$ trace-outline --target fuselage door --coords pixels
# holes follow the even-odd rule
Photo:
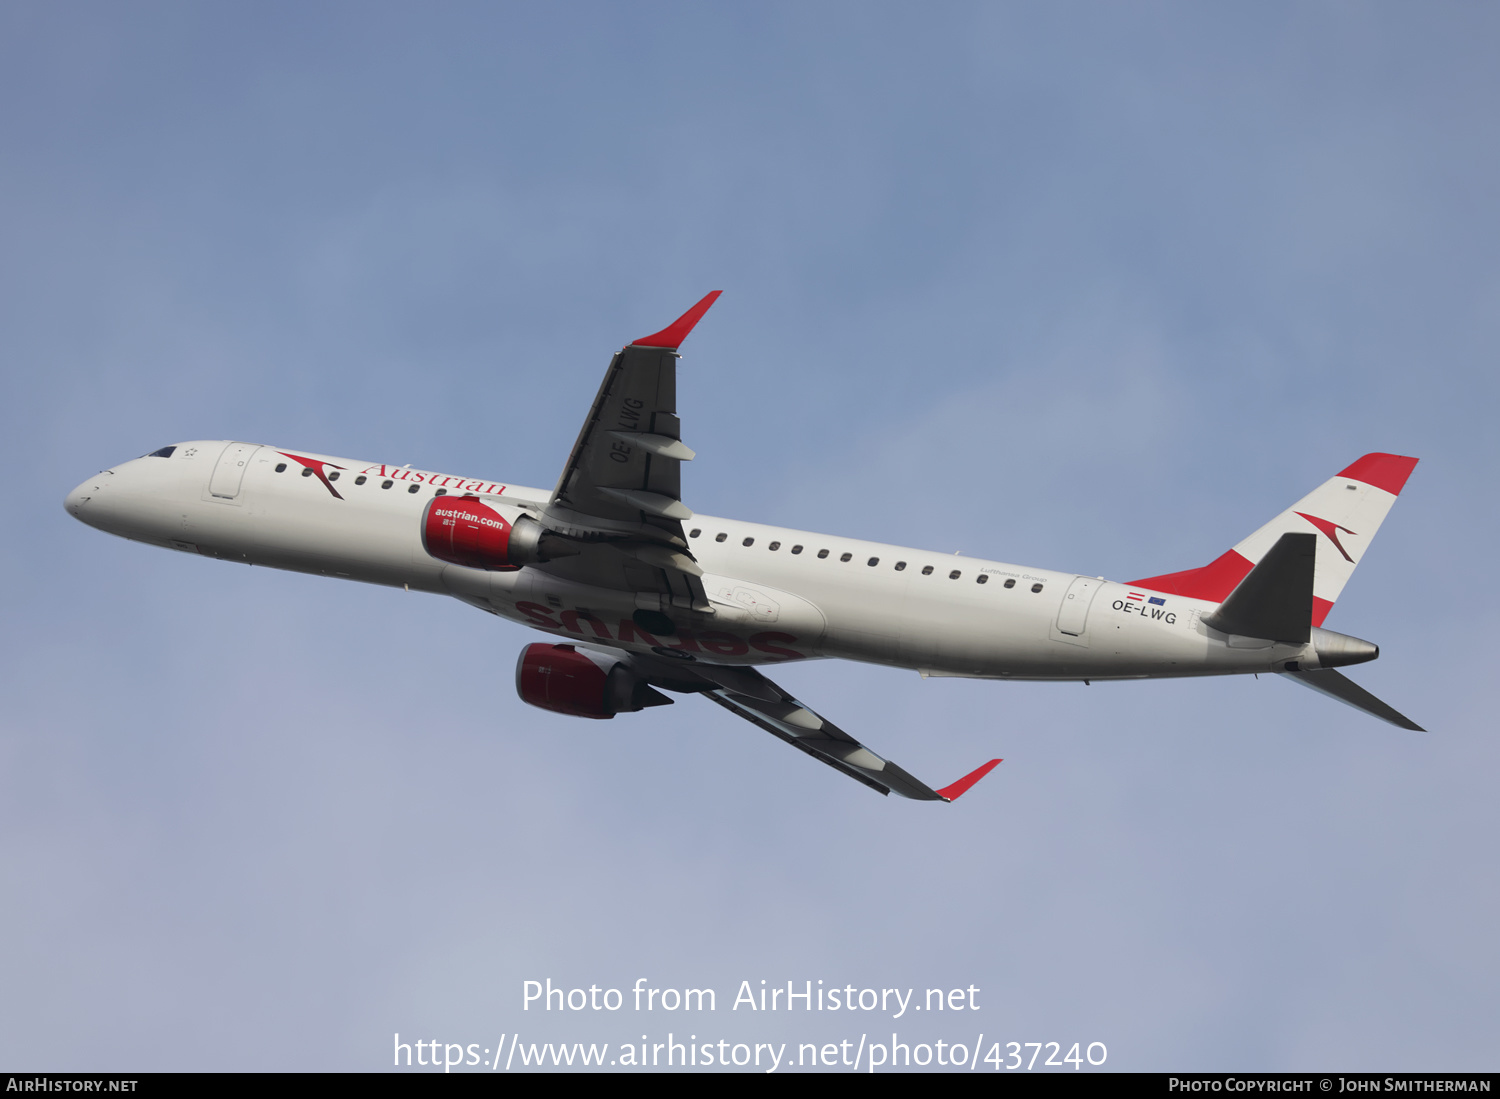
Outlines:
[[[1059,632],[1073,636],[1080,636],[1085,632],[1088,612],[1091,603],[1103,582],[1091,577],[1078,576],[1071,583],[1065,594],[1058,614],[1057,625]]]
[[[244,474],[253,453],[259,449],[259,445],[240,442],[230,442],[218,460],[211,477],[209,489],[212,496],[224,499],[234,499],[239,495]]]

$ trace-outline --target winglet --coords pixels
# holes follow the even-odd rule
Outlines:
[[[638,346],[673,349],[677,349],[698,322],[720,295],[723,291],[711,291],[667,328],[648,336],[633,341],[632,346]]]
[[[950,785],[935,792],[945,801],[950,802],[955,800],[967,791],[990,772],[990,771],[1003,760],[997,758],[989,761]]]

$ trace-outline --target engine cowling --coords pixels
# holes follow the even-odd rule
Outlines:
[[[515,570],[525,565],[579,552],[578,548],[547,532],[542,525],[518,508],[497,506],[476,496],[437,496],[429,502],[423,514],[422,533],[424,547],[431,556],[461,566],[492,571]]]
[[[607,719],[621,712],[635,712],[650,706],[671,704],[672,700],[653,689],[646,680],[632,672],[624,661],[606,654],[579,650],[570,645],[534,643],[523,649],[518,660],[516,674],[517,692],[524,702],[545,709],[574,716]]]

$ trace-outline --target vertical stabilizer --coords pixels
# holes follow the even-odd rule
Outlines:
[[[1130,585],[1187,597],[1222,603],[1285,533],[1316,533],[1318,541],[1314,576],[1312,625],[1321,626],[1417,463],[1419,459],[1384,453],[1366,454],[1210,564],[1199,568],[1132,581]]]

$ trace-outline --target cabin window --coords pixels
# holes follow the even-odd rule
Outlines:
[[[722,532],[716,535],[715,541],[720,543],[724,542],[727,538],[727,533]]]
[[[1032,593],[1040,593],[1043,589],[1043,583],[1034,583],[1031,588]]]
[[[922,568],[922,576],[931,575],[934,570],[934,566],[929,565]]]
[[[280,463],[276,465],[274,472],[279,473],[283,473],[287,468],[287,463]]]
[[[872,557],[868,559],[867,564],[870,568],[878,565],[879,561],[879,557]]]
[[[977,584],[984,584],[988,582],[988,575],[981,573],[976,579]]]
[[[778,541],[774,541],[769,544],[768,549],[771,551],[776,551],[780,549],[781,543]]]
[[[903,561],[899,561],[894,565],[895,571],[902,571],[907,567],[907,563]]]
[[[743,539],[742,544],[745,547],[749,547],[753,545],[754,541],[754,537],[747,537]]]
[[[408,489],[409,494],[415,494],[420,490],[420,486],[416,484],[412,484]]]
[[[361,475],[356,478],[355,483],[357,486],[365,484],[368,478],[364,475]]]
[[[802,552],[804,547],[800,544],[796,544],[790,550],[790,554],[797,555]]]
[[[689,537],[693,538],[697,538],[702,534],[701,528],[695,528],[690,532]]]
[[[961,577],[961,570],[954,570],[949,573],[949,578],[955,580]]]
[[[435,496],[442,496],[447,494],[447,488],[440,488],[435,491]]]
[[[840,561],[846,563],[852,560],[852,552],[844,552],[840,557]]]
[[[391,488],[393,484],[392,480],[387,479],[382,482],[381,488],[387,490]]]
[[[817,556],[820,559],[824,559],[828,557],[830,552],[828,549],[824,548],[819,550]]]
[[[340,475],[339,471],[333,471],[328,474],[328,481],[336,481],[339,479]]]
[[[314,474],[310,467],[304,467],[301,474],[304,477],[310,477]]]
[[[1014,578],[1007,578],[1004,582],[1004,587],[1008,589],[1014,588],[1016,582]]]

